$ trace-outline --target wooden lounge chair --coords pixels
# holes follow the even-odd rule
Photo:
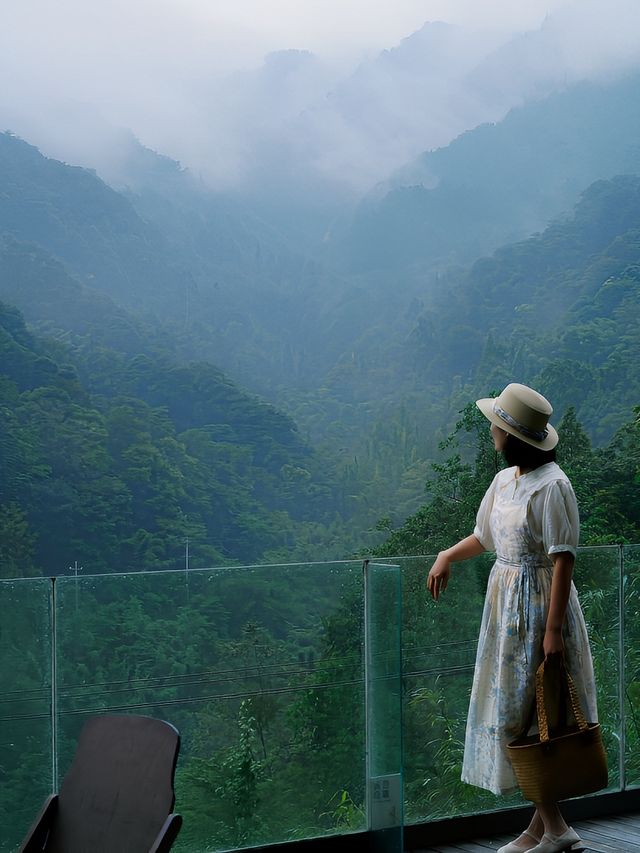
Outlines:
[[[175,801],[173,782],[180,740],[178,731],[171,724],[152,718],[130,715],[93,717],[86,722],[81,732],[74,760],[62,783],[59,794],[47,799],[20,849],[24,853],[145,853],[163,853],[170,850],[182,824],[182,816],[172,813]]]

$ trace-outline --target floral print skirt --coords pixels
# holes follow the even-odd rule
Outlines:
[[[534,679],[536,670],[543,658],[542,648],[551,589],[552,569],[550,565],[516,565],[498,560],[494,565],[489,578],[481,626],[467,723],[462,774],[463,781],[501,795],[517,791],[517,781],[507,755],[506,744],[520,734],[529,719],[535,692]],[[597,722],[597,709],[592,660],[585,623],[575,588],[572,583],[563,632],[566,665],[576,684],[579,699],[589,722]]]

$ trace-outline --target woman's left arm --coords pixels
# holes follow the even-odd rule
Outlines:
[[[575,557],[570,551],[561,551],[551,555],[553,562],[553,573],[550,598],[550,604],[543,644],[543,649],[545,657],[565,651],[562,636],[562,630],[569,598]]]

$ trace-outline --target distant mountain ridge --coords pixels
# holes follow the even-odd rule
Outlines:
[[[154,311],[160,307],[173,308],[182,303],[188,278],[171,257],[158,231],[140,218],[129,201],[87,170],[44,157],[37,149],[9,134],[0,134],[0,181],[3,191],[0,201],[0,231],[19,239],[36,243],[66,263],[87,282],[111,296],[117,296],[125,305],[140,310]],[[145,287],[145,281],[154,285]]]
[[[260,66],[219,77],[210,75],[189,83],[174,116],[181,132],[162,131],[168,115],[156,115],[150,129],[142,118],[131,130],[153,147],[170,153],[219,192],[229,194],[264,219],[295,236],[306,252],[320,251],[324,239],[358,198],[424,151],[446,146],[456,137],[482,123],[501,121],[510,109],[563,90],[579,82],[609,79],[640,67],[640,47],[634,37],[639,18],[631,0],[584,0],[566,3],[528,31],[518,33],[429,21],[388,48],[361,60],[356,67],[335,65],[302,49],[280,50],[266,56]],[[0,115],[7,113],[3,123],[59,159],[95,168],[103,178],[117,187],[136,184],[120,119],[97,104],[69,102],[60,94],[60,109],[47,101],[38,109],[0,102]],[[162,107],[162,93],[150,112]],[[58,126],[58,115],[64,114],[64,127]]]
[[[348,268],[358,270],[402,268],[418,263],[436,263],[441,267],[451,263],[468,262],[486,252],[545,228],[549,221],[573,206],[584,189],[595,180],[640,171],[640,75],[635,74],[609,83],[583,83],[540,101],[532,102],[510,112],[502,122],[481,126],[460,136],[445,148],[429,152],[393,176],[388,192],[379,192],[361,204],[339,248]]]
[[[481,259],[465,272],[452,272],[441,281],[441,291],[428,310],[419,316],[414,331],[406,341],[403,367],[427,385],[447,384],[460,388],[459,395],[475,396],[500,387],[517,377],[545,390],[560,413],[573,405],[581,422],[598,441],[610,440],[613,431],[627,420],[640,399],[640,196],[640,176],[618,176],[610,181],[597,181],[586,190],[572,215],[557,220],[540,234],[498,250],[493,256]]]
[[[296,355],[288,356],[289,339],[300,340],[300,323],[287,329],[280,320],[286,310],[308,314],[312,300],[322,311],[315,283],[320,273],[318,265],[295,253],[268,225],[196,183],[195,178],[176,163],[134,145],[132,155],[138,158],[140,174],[136,189],[121,193],[106,185],[96,174],[43,156],[36,148],[9,134],[0,134],[0,231],[20,242],[36,244],[61,262],[80,282],[122,307],[167,328],[181,340],[184,358],[204,358],[219,364],[254,390],[270,385],[260,356],[247,365],[237,356],[238,345],[252,336],[256,347],[281,346],[295,376]],[[306,339],[313,334],[317,324],[310,318],[306,320]]]

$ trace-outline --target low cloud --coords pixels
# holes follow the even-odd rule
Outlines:
[[[512,106],[578,80],[621,72],[638,64],[640,53],[640,7],[635,0],[586,0],[514,4],[511,0],[491,4],[493,19],[476,20],[478,4],[463,0],[413,0],[381,6],[374,17],[364,0],[314,5],[302,12],[299,0],[273,0],[266,18],[264,2],[240,0],[222,12],[201,0],[111,0],[100,5],[71,0],[23,0],[4,9],[0,43],[0,74],[6,83],[0,95],[0,124],[40,146],[46,154],[96,168],[109,179],[127,181],[125,148],[131,131],[146,145],[182,161],[217,188],[246,190],[289,182],[292,186],[341,188],[348,193],[362,193],[422,151],[446,144],[456,135],[484,121],[499,119]],[[421,25],[423,14],[448,15],[455,25]]]

